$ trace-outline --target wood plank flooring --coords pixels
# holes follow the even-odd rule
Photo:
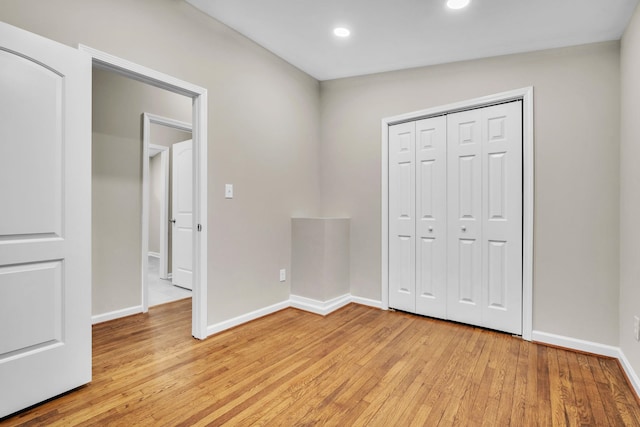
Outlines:
[[[448,426],[452,425],[473,426],[640,426],[640,407],[616,360],[587,355],[539,345],[497,332],[395,312],[388,312],[352,304],[324,318],[290,308],[199,342],[190,337],[190,299],[151,308],[150,312],[93,326],[93,383],[1,421],[0,425],[28,425],[189,426],[193,425],[266,426]]]

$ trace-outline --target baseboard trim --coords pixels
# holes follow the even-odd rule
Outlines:
[[[374,307],[372,308],[382,309],[382,302],[377,300],[374,300],[362,297],[355,296],[351,295],[351,301],[354,303],[367,306]]]
[[[92,316],[92,324],[96,324],[136,314],[142,313],[143,309],[142,305],[127,308],[101,314]]]
[[[285,301],[221,322],[208,326],[206,332],[208,336],[218,333],[281,310],[287,308],[292,307],[322,315],[326,315],[352,302],[376,308],[381,308],[381,302],[361,297],[355,297],[349,294],[341,296],[325,302],[294,295],[291,295],[289,300]]]
[[[206,330],[207,337],[212,335],[240,325],[265,316],[281,310],[290,307],[290,301],[284,301],[279,303],[260,309],[254,311],[231,319],[208,326]]]
[[[534,330],[532,333],[532,341],[580,351],[609,357],[618,358],[621,350],[617,347],[603,344],[554,334]]]
[[[148,256],[156,258],[160,258],[160,254],[156,252],[149,251],[148,254]]]
[[[537,331],[532,331],[532,341],[545,344],[548,344],[560,347],[594,354],[614,358],[618,360],[626,376],[629,383],[632,387],[636,395],[640,397],[640,379],[624,354],[621,348],[589,341]]]
[[[346,294],[327,301],[321,301],[295,295],[290,295],[290,306],[302,310],[325,316],[338,309],[352,302],[352,298],[350,294]]]
[[[629,382],[633,388],[636,393],[636,395],[640,397],[640,380],[638,376],[632,367],[630,363],[624,354],[622,349],[618,349],[619,353],[618,359],[626,375]]]

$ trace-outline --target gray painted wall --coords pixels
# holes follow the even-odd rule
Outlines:
[[[535,190],[533,327],[537,330],[613,345],[618,343],[618,196],[620,83],[618,41],[598,44],[477,60],[331,81],[321,82],[321,160],[322,216],[351,216],[351,292],[356,295],[379,300],[381,291],[380,229],[381,225],[381,118],[528,86],[534,86],[535,142]]]
[[[168,74],[208,89],[209,98],[208,137],[209,202],[208,209],[208,324],[212,324],[289,299],[289,282],[279,283],[279,268],[290,270],[291,244],[290,216],[316,216],[319,209],[318,141],[319,137],[319,82],[227,27],[203,14],[184,2],[172,0],[98,0],[87,2],[64,0],[8,0],[0,2],[0,20],[74,47],[81,43]],[[101,304],[93,310],[98,313],[134,305],[140,300],[138,294],[98,295]],[[234,183],[235,197],[232,201],[224,199],[224,183]]]
[[[292,261],[291,282],[291,294],[324,302],[350,293],[349,260],[349,218],[292,218]]]
[[[622,39],[621,48],[621,89],[622,94],[621,141],[620,157],[621,161],[620,178],[620,207],[620,331],[619,344],[636,373],[640,373],[640,343],[634,340],[633,316],[640,316],[640,229],[637,222],[640,217],[640,137],[640,8],[638,6]]]
[[[160,249],[160,215],[162,207],[161,198],[161,179],[162,177],[160,153],[149,159],[149,224],[148,247],[149,252],[159,253]]]

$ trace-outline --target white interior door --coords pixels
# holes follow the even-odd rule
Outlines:
[[[522,123],[521,102],[512,102],[448,115],[449,144],[448,161],[449,169],[448,178],[449,222],[448,261],[449,269],[448,319],[517,334],[522,334]]]
[[[192,139],[172,145],[172,153],[173,171],[172,180],[172,213],[173,217],[172,250],[172,284],[192,290],[193,240],[192,200],[193,194],[193,176],[192,172],[193,166]]]
[[[482,244],[483,248],[482,286],[483,326],[516,334],[522,334],[522,122],[521,101],[482,108],[483,142],[482,154],[483,210],[483,229]]]
[[[91,378],[91,173],[91,60],[84,53],[0,22],[0,220],[0,418],[89,382]]]
[[[415,151],[416,127],[415,122],[410,122],[389,126],[389,305],[394,308],[411,312],[415,312],[416,302],[416,289],[415,278],[416,272],[415,245],[415,232],[416,228],[415,211],[415,163],[416,155]]]
[[[482,324],[482,308],[481,304],[482,286],[482,134],[481,110],[477,109],[448,115],[448,178],[447,182],[448,206],[448,319],[478,325]]]
[[[446,116],[441,116],[416,121],[416,313],[446,319],[447,295],[447,241],[447,199],[446,193],[447,149]]]

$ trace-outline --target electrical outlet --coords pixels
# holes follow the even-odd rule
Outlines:
[[[634,315],[634,336],[636,340],[636,341],[640,341],[640,317],[636,315],[635,317]]]
[[[286,269],[280,269],[279,276],[280,283],[281,282],[285,282],[286,280]]]

